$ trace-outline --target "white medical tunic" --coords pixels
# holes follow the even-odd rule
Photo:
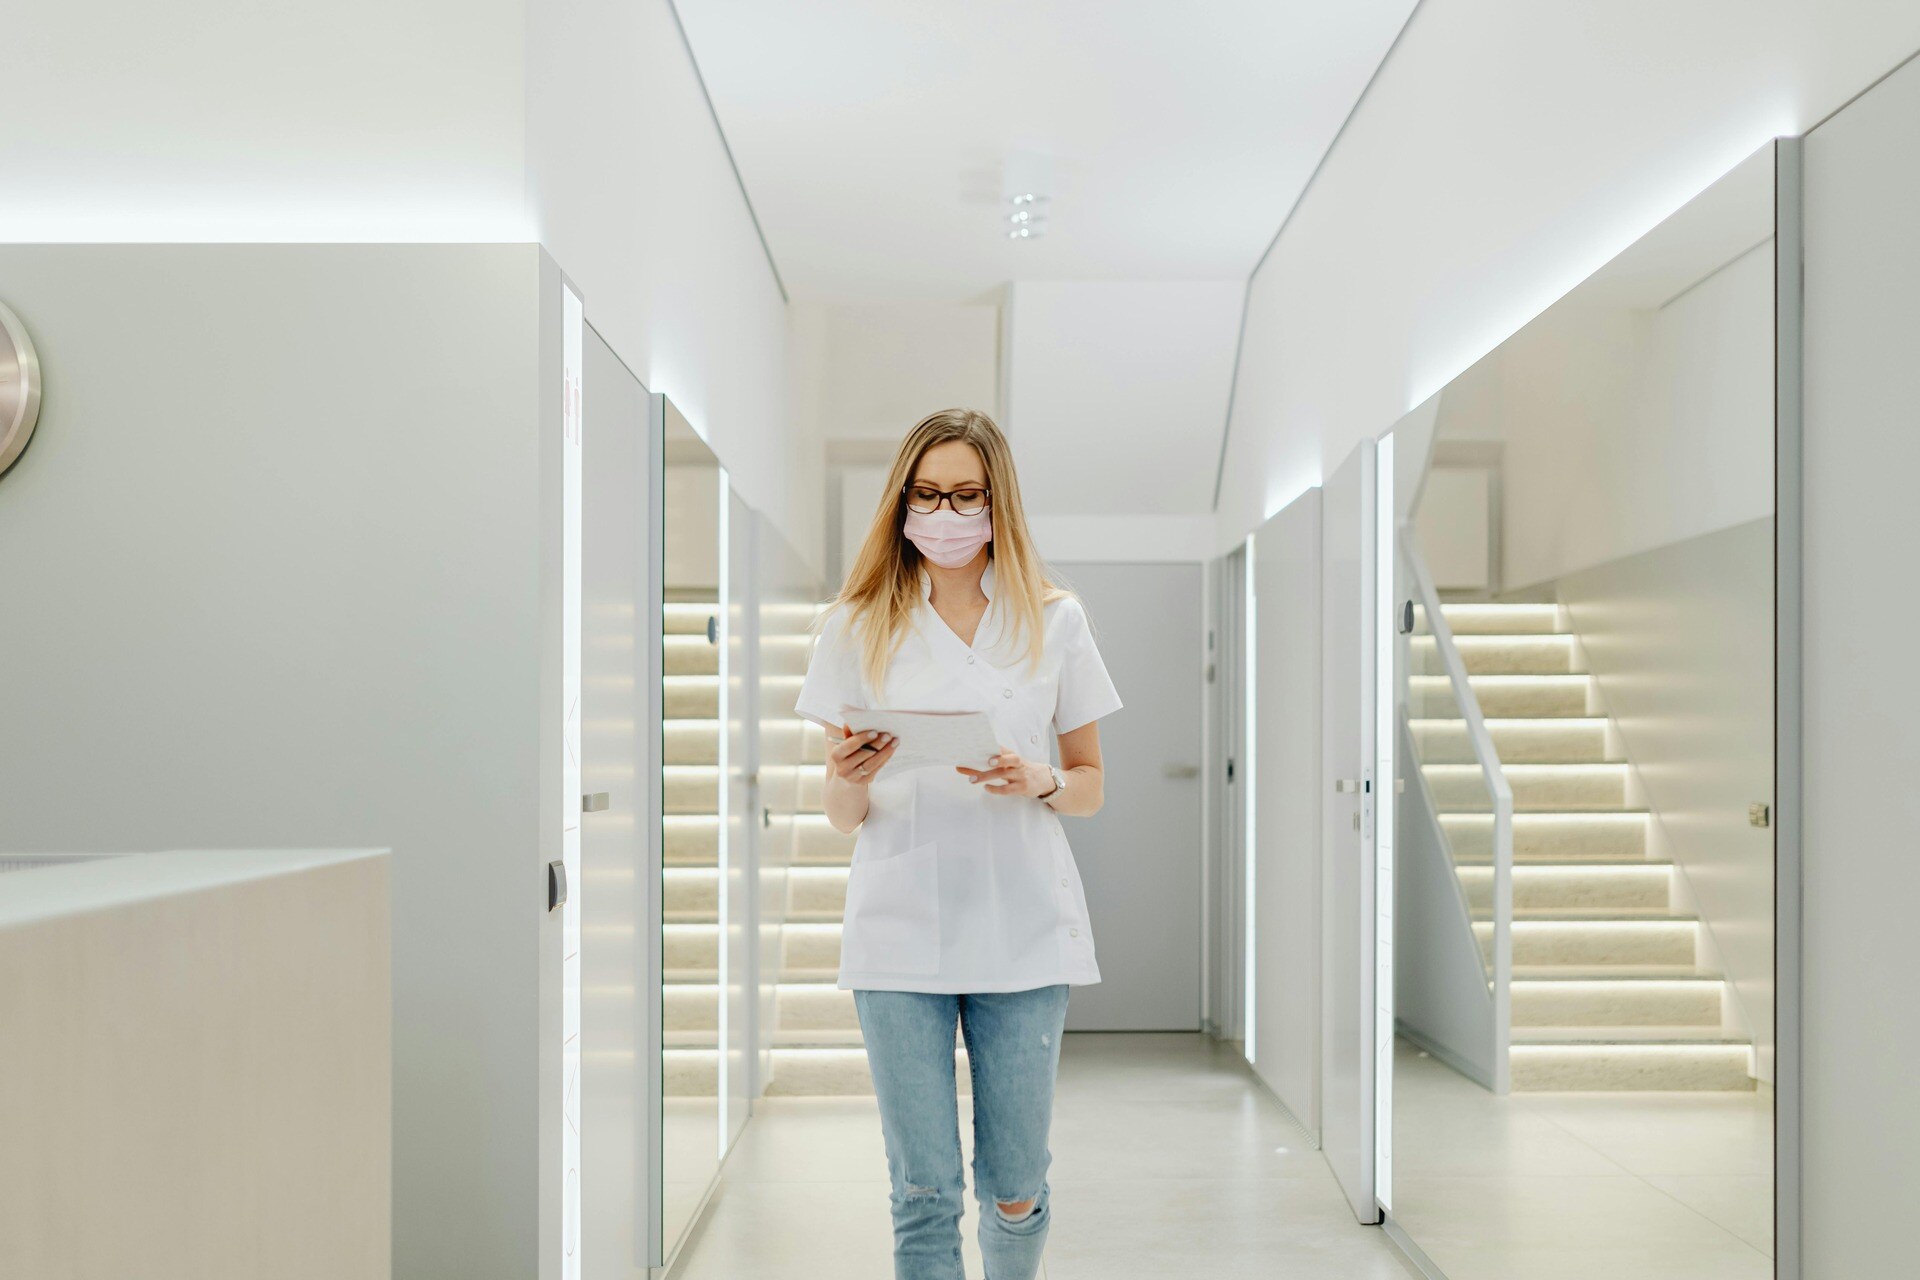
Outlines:
[[[943,993],[1003,992],[1100,981],[1083,888],[1058,815],[1031,796],[995,796],[947,766],[898,771],[886,767],[869,785],[869,811],[857,835],[844,917],[839,988]],[[797,703],[797,712],[828,726],[843,724],[842,707],[987,712],[1002,745],[1035,762],[1049,758],[1048,732],[1070,732],[1122,707],[1094,642],[1084,608],[1070,596],[1045,606],[1043,652],[1037,668],[1008,644],[1002,611],[994,601],[991,565],[981,581],[990,602],[970,647],[933,610],[924,578],[922,602],[887,671],[884,690],[874,691],[862,679],[859,642],[841,608],[826,618]]]

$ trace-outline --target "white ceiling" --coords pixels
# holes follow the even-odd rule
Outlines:
[[[1018,279],[1242,279],[1253,267],[1413,7],[1411,0],[1223,0],[1181,6],[1158,0],[677,0],[687,34],[777,263],[793,296],[826,299],[962,300]],[[1009,242],[1000,219],[1001,174],[1006,155],[1024,147],[1054,156],[1055,186],[1050,233],[1042,240]]]

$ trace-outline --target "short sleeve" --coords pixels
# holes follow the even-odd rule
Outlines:
[[[846,609],[837,607],[825,619],[813,651],[795,708],[799,714],[826,726],[837,727],[843,723],[842,707],[863,705],[863,685],[859,671],[859,648],[852,637]]]
[[[1054,722],[1057,731],[1065,734],[1121,709],[1123,705],[1095,643],[1084,608],[1077,599],[1069,598],[1060,605],[1063,612],[1059,640],[1063,649]]]

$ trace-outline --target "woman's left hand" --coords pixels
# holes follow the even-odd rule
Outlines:
[[[1051,791],[1054,785],[1051,771],[1047,763],[1026,761],[1015,753],[1008,751],[991,758],[989,770],[976,770],[957,765],[957,771],[976,784],[985,784],[987,792],[994,795],[1018,795],[1036,797]]]

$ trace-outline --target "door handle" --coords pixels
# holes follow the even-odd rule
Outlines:
[[[610,809],[610,793],[606,792],[583,794],[581,807],[583,813],[601,812]]]
[[[1201,772],[1197,766],[1186,764],[1172,764],[1164,767],[1163,773],[1166,778],[1171,779],[1184,780],[1197,778]]]
[[[1358,793],[1362,787],[1358,779],[1339,779],[1335,781],[1334,789],[1336,793]]]

